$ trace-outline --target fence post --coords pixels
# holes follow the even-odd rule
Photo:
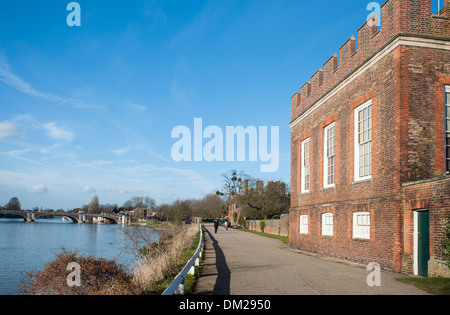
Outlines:
[[[187,274],[195,275],[195,266],[199,266],[199,257],[201,257],[201,253],[203,249],[203,231],[200,225],[200,240],[199,245],[196,252],[188,263],[187,263],[183,269],[164,292],[162,295],[185,295],[185,278]]]
[[[178,287],[174,293],[174,295],[184,295],[185,291],[185,280],[183,279],[182,283],[180,283]]]

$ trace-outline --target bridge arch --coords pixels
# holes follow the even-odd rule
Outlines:
[[[120,224],[121,222],[121,217],[116,217],[108,215],[87,215],[87,217],[88,219],[101,218],[107,219],[110,223],[111,224]]]
[[[36,218],[41,217],[58,217],[62,218],[63,217],[67,217],[71,219],[73,223],[79,223],[81,222],[77,213],[75,216],[74,214],[66,213],[42,213],[36,212]]]
[[[17,218],[21,218],[25,220],[23,221],[28,221],[27,214],[28,213],[16,212],[18,213],[12,212],[10,213],[6,213],[9,217],[10,218],[14,219]]]
[[[6,214],[10,216],[22,218],[28,222],[32,222],[36,219],[40,217],[67,217],[71,219],[73,223],[84,223],[85,221],[99,217],[103,218],[107,220],[112,224],[122,224],[122,217],[117,215],[105,214],[96,214],[74,213],[56,212],[22,211],[0,210],[0,214]]]

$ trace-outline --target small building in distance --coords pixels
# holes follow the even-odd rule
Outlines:
[[[192,219],[192,223],[197,224],[202,224],[203,220],[203,218],[198,216],[193,216]]]

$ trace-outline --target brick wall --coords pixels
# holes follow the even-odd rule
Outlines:
[[[319,69],[310,81],[306,82],[291,98],[291,103],[292,107],[291,118],[293,120],[302,114],[319,99],[325,95],[334,87],[385,45],[401,34],[415,34],[429,36],[450,36],[450,0],[445,0],[445,7],[440,15],[431,16],[431,0],[389,0],[384,3],[381,9],[381,17],[382,27],[378,31],[376,27],[371,26],[366,22],[359,28],[357,39],[352,35],[348,41],[339,49],[339,57],[336,53],[324,64],[323,69]],[[358,42],[358,50],[355,51],[355,46],[356,39]]]
[[[430,251],[429,276],[450,276],[450,271],[443,263],[443,256],[440,247],[444,229],[444,219],[446,215],[450,215],[450,176],[447,175],[433,179],[404,184],[404,263],[402,268],[404,272],[412,273],[413,269],[414,237],[414,224],[413,219],[415,210],[428,210],[430,221]]]
[[[289,214],[282,214],[278,220],[247,220],[247,228],[254,231],[263,232],[270,234],[284,236],[289,236]],[[261,221],[265,221],[265,226],[264,231],[261,231],[260,225]]]
[[[358,31],[358,38],[352,37],[325,63],[323,71],[319,71],[292,97],[291,132],[291,189],[290,242],[292,247],[362,263],[377,262],[385,269],[410,270],[404,267],[409,258],[404,252],[406,233],[404,225],[404,190],[401,184],[414,181],[431,179],[444,173],[444,85],[450,84],[450,51],[429,41],[449,39],[448,19],[449,1],[445,1],[446,6],[439,17],[431,16],[431,2],[411,0],[404,1],[389,0],[382,7],[382,28],[378,30],[365,23]],[[355,182],[354,169],[354,109],[370,99],[372,103],[372,177],[368,180]],[[335,187],[325,188],[323,183],[324,157],[324,127],[335,121],[336,144],[336,174]],[[310,137],[310,159],[311,187],[309,193],[301,193],[301,141]],[[353,212],[364,210],[370,212],[370,240],[354,239],[352,234]],[[334,227],[333,236],[321,236],[321,213],[334,213]],[[299,234],[299,217],[302,213],[309,216],[309,234]],[[412,45],[407,41],[420,39],[420,44]],[[358,40],[358,50],[354,50]]]

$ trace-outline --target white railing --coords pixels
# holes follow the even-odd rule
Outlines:
[[[200,239],[198,247],[194,255],[193,256],[169,286],[163,293],[162,295],[184,295],[185,278],[189,274],[194,275],[195,270],[195,266],[199,266],[200,258],[202,257],[203,245],[203,230],[201,225],[200,227]]]

